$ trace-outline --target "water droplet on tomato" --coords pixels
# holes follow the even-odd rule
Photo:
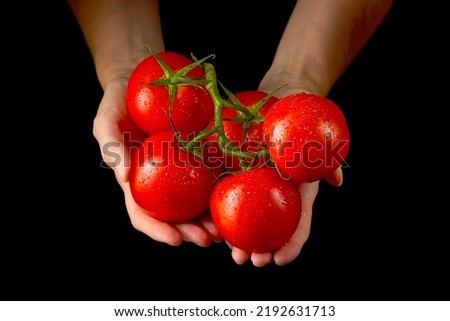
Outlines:
[[[190,173],[190,177],[192,178],[196,178],[200,175],[199,174],[197,171],[193,170],[191,170]]]

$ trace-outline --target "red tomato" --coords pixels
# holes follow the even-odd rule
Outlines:
[[[222,236],[232,245],[249,253],[254,252],[264,253],[274,251],[280,248],[290,240],[298,225],[302,207],[300,192],[296,183],[282,178],[274,167],[261,167],[240,172],[223,177],[216,185],[211,196],[210,209],[212,218]]]
[[[349,129],[344,115],[340,108],[332,101],[319,95],[302,93],[280,98],[267,112],[263,126],[264,137],[269,150],[270,157],[280,171],[287,177],[299,183],[304,182],[312,182],[325,178],[342,165],[349,151],[350,141]]]
[[[173,98],[172,107],[170,110],[169,95],[169,85],[153,85],[151,82],[163,79],[168,79],[172,75],[167,75],[153,54],[140,62],[133,71],[129,79],[127,91],[127,104],[129,113],[134,121],[143,131],[149,135],[153,134],[159,131],[172,130],[169,118],[169,113],[177,129],[184,137],[195,134],[207,126],[213,117],[214,109],[214,105],[210,95],[203,86],[185,85],[174,85],[175,92]],[[158,55],[168,66],[173,72],[177,72],[184,67],[193,63],[193,60],[181,54],[173,52],[163,52]],[[204,70],[197,66],[186,74],[187,77],[198,79],[204,79]]]
[[[129,180],[131,192],[137,204],[147,211],[149,215],[161,221],[173,223],[188,221],[205,211],[208,207],[212,190],[216,182],[216,176],[203,162],[200,158],[178,147],[178,143],[172,131],[166,131],[157,133],[147,138],[131,156],[131,164]]]
[[[231,107],[223,107],[222,112],[224,134],[240,151],[251,152],[258,152],[264,148],[264,142],[262,126],[264,120],[264,116],[271,106],[279,99],[272,95],[268,99],[257,112],[254,110],[269,94],[257,90],[241,91],[234,94],[240,105],[248,109],[252,115],[251,117],[242,113]],[[224,171],[241,171],[239,158],[224,154],[219,152],[217,133],[207,138],[206,142],[213,142],[209,150],[214,149],[214,153],[215,161],[220,161],[223,165]],[[246,161],[254,167],[262,164],[264,160],[247,158]],[[228,99],[229,103],[232,100]]]

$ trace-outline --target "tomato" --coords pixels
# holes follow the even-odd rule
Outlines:
[[[149,215],[161,221],[173,223],[188,221],[207,210],[213,188],[216,182],[216,177],[212,170],[205,165],[201,158],[180,148],[173,132],[169,131],[162,131],[148,137],[131,155],[129,182],[131,191],[134,199],[138,205],[147,211]]]
[[[298,225],[300,219],[302,206],[300,193],[297,184],[290,180],[283,179],[274,167],[259,167],[222,177],[216,185],[211,195],[210,210],[212,218],[220,233],[231,245],[247,252],[264,253],[279,249],[290,240]]]
[[[264,138],[269,149],[269,155],[279,170],[287,177],[299,183],[316,181],[327,177],[343,163],[349,152],[350,140],[349,128],[342,110],[332,101],[325,97],[313,94],[301,93],[281,98],[274,104],[266,114],[263,126]]]
[[[158,131],[173,130],[169,119],[170,115],[176,128],[183,137],[194,135],[207,126],[213,117],[214,105],[210,95],[204,87],[184,84],[180,85],[172,84],[172,79],[167,85],[151,83],[158,80],[177,78],[166,74],[154,55],[150,55],[137,65],[130,76],[127,89],[127,106],[131,117],[140,129],[150,136]],[[158,55],[167,65],[171,70],[172,74],[191,64],[193,60],[181,54],[174,52],[163,52]],[[185,75],[194,79],[203,79],[205,75],[203,69],[197,66]],[[170,104],[169,86],[174,89],[174,94],[171,109]]]
[[[248,90],[235,93],[234,96],[237,100],[239,105],[243,106],[249,110],[249,114],[247,115],[231,107],[223,107],[222,114],[224,135],[241,151],[248,152],[258,152],[264,148],[264,141],[262,128],[264,116],[274,102],[279,99],[274,96],[269,97],[267,93],[256,90]],[[214,152],[215,161],[221,160],[225,171],[241,171],[241,165],[238,157]],[[205,141],[213,142],[210,148],[219,151],[217,133],[208,137]],[[262,164],[265,159],[256,159],[246,158],[247,163],[254,167]],[[267,97],[267,101],[262,101]],[[232,101],[229,97],[228,102]],[[215,126],[214,122],[211,126]]]

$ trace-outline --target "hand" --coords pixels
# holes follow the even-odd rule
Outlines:
[[[243,264],[250,259],[255,266],[260,267],[272,263],[281,266],[287,265],[295,259],[300,253],[303,246],[309,237],[311,225],[313,204],[318,193],[319,189],[319,181],[309,183],[304,183],[300,184],[299,189],[301,194],[302,204],[302,211],[300,220],[297,229],[289,242],[284,246],[278,250],[272,253],[249,253],[230,245],[232,257],[237,264]],[[341,186],[343,179],[342,168],[337,168],[326,180],[329,184],[335,186]],[[281,97],[300,92],[311,92],[298,87],[292,88],[284,88],[276,92],[275,96]],[[269,93],[272,90],[265,90],[260,87],[260,89]]]
[[[260,267],[274,262],[276,265],[283,266],[288,264],[294,260],[300,253],[303,246],[309,237],[311,224],[313,203],[318,193],[319,187],[319,182],[315,182],[311,183],[303,183],[299,185],[302,201],[302,211],[300,220],[297,229],[289,242],[284,246],[278,250],[272,253],[248,253],[235,247],[231,247],[232,251],[232,257],[237,264],[243,264],[250,259],[255,266]],[[339,167],[327,180],[331,185],[338,186],[342,184],[342,171]]]
[[[142,142],[145,136],[134,124],[128,114],[125,97],[128,77],[115,77],[106,87],[94,121],[94,135],[98,142],[102,153],[103,161],[114,170],[116,178],[124,193],[127,210],[133,227],[147,235],[156,241],[163,242],[175,246],[180,245],[183,241],[192,242],[200,246],[208,246],[212,240],[221,241],[222,239],[211,219],[206,213],[193,221],[180,224],[170,224],[154,219],[134,202],[128,182],[129,166],[128,168],[129,159],[130,143]]]

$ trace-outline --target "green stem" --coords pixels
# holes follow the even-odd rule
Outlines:
[[[205,79],[195,79],[187,77],[182,73],[176,73],[158,83],[175,87],[185,85],[189,85],[204,86],[209,93],[213,101],[214,107],[214,126],[203,130],[191,140],[185,141],[178,135],[179,146],[203,159],[201,151],[202,146],[199,147],[199,142],[212,135],[216,134],[219,147],[224,154],[238,158],[242,171],[251,168],[253,161],[256,157],[264,157],[268,155],[268,150],[264,149],[257,152],[245,152],[240,150],[226,137],[224,129],[222,111],[224,107],[232,108],[240,112],[245,119],[253,117],[253,113],[247,108],[239,103],[232,93],[221,85],[231,101],[223,98],[220,94],[216,72],[214,66],[210,63],[204,61],[207,59],[197,60],[203,62],[201,66],[205,72]]]
[[[210,94],[213,100],[214,104],[214,118],[216,130],[218,136],[219,146],[223,152],[229,155],[238,157],[241,161],[245,158],[249,157],[254,158],[258,153],[245,152],[238,150],[236,146],[226,137],[223,126],[222,109],[225,103],[224,99],[221,96],[217,84],[217,79],[214,66],[209,63],[204,63],[205,75],[207,82],[206,88]]]
[[[193,138],[193,139],[186,143],[184,147],[188,149],[192,149],[196,147],[198,142],[199,142],[208,137],[216,133],[217,131],[217,126],[216,126],[209,130],[205,130],[201,131],[198,135]]]

